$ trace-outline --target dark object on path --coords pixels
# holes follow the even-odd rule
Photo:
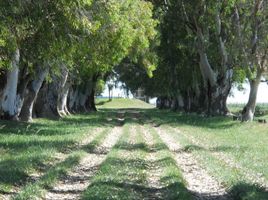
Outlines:
[[[258,122],[261,123],[265,123],[266,125],[267,121],[266,119],[258,119]]]

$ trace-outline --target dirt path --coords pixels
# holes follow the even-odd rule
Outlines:
[[[44,199],[49,200],[75,200],[79,199],[82,193],[90,184],[90,180],[97,172],[101,164],[106,158],[107,154],[116,143],[120,137],[122,133],[122,128],[117,127],[112,129],[112,130],[102,143],[101,145],[97,147],[94,153],[88,153],[81,161],[78,166],[63,179],[58,182],[58,183],[52,190],[48,191]]]
[[[242,166],[235,161],[232,157],[228,156],[222,152],[210,151],[211,150],[209,149],[214,149],[218,146],[211,147],[208,145],[206,145],[201,142],[196,140],[193,136],[184,134],[180,130],[173,128],[173,130],[180,134],[181,134],[188,139],[189,139],[189,141],[195,145],[199,146],[205,150],[211,152],[211,155],[212,155],[217,159],[223,162],[228,166],[235,169],[239,170],[247,180],[264,188],[265,188],[266,191],[268,191],[268,182],[261,173],[256,173],[251,170],[247,168]]]
[[[163,195],[161,191],[160,191],[163,187],[160,180],[161,178],[162,171],[161,167],[160,167],[155,164],[159,158],[158,157],[157,152],[154,152],[153,149],[155,144],[154,139],[151,133],[147,129],[142,126],[142,128],[141,128],[144,138],[146,145],[148,145],[150,152],[147,153],[146,160],[149,165],[147,171],[147,183],[149,188],[148,195],[148,199],[163,199]]]
[[[155,129],[160,137],[168,147],[174,154],[174,157],[178,165],[182,170],[182,174],[188,185],[187,186],[188,190],[194,195],[195,199],[200,200],[215,200],[213,199],[222,200],[226,200],[230,199],[224,187],[219,183],[202,168],[200,166],[194,156],[189,152],[184,152],[180,144],[173,139],[167,132],[160,128],[155,128]]]

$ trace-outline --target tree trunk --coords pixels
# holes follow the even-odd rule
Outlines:
[[[91,89],[90,93],[88,97],[88,102],[87,100],[86,106],[87,106],[89,111],[97,111],[97,109],[95,103],[95,90],[97,82],[99,76],[100,75],[96,74],[92,76],[90,87],[91,86],[90,90]]]
[[[67,101],[69,90],[70,85],[68,81],[68,70],[64,67],[62,70],[62,75],[60,79],[58,87],[59,87],[58,91],[57,106],[57,110],[58,114],[62,117],[70,114],[67,107]]]
[[[32,121],[34,103],[36,99],[40,89],[46,76],[48,72],[48,68],[42,69],[41,67],[37,67],[36,79],[32,81],[28,85],[22,109],[19,118],[23,121]]]
[[[16,116],[19,111],[19,109],[21,98],[20,96],[17,96],[17,89],[19,74],[19,67],[20,53],[19,49],[17,49],[13,56],[11,65],[11,69],[7,72],[7,79],[6,83],[1,99],[1,107],[2,117],[5,119],[11,119],[15,120]]]
[[[261,79],[261,75],[259,74],[258,74],[256,79],[252,80],[250,80],[250,92],[248,102],[244,108],[242,112],[242,121],[245,122],[249,121],[253,121],[254,117],[255,110],[257,97],[258,90]]]
[[[227,60],[228,58],[226,54],[225,48],[223,43],[220,43],[221,55],[222,59],[223,59],[221,67],[225,70],[222,70],[218,71],[217,76],[214,72],[211,67],[207,56],[205,52],[204,41],[203,35],[198,32],[198,36],[200,34],[199,39],[199,48],[198,50],[200,58],[200,67],[204,82],[206,86],[207,92],[207,114],[212,116],[217,115],[224,115],[228,113],[228,110],[226,104],[227,98],[232,86],[231,81],[232,75],[232,71],[227,69]]]
[[[34,105],[34,110],[37,118],[38,117],[54,119],[57,119],[61,117],[57,111],[57,102],[58,90],[57,85],[54,80],[52,83],[48,83],[44,84],[42,88],[41,88],[37,97],[36,102]]]
[[[95,103],[95,88],[92,88],[91,94],[90,94],[88,99],[87,104],[89,107],[89,109],[87,110],[92,111],[97,111],[97,109]]]
[[[81,87],[81,86],[79,87],[78,94],[75,104],[75,110],[78,112],[87,112],[88,110],[87,102],[92,89],[91,86],[92,88],[91,83],[91,81],[87,81],[89,82],[87,83]]]

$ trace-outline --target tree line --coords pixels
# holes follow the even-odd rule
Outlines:
[[[143,88],[148,96],[158,96],[157,104],[159,108],[171,108],[175,110],[183,110],[187,112],[194,112],[205,113],[209,115],[225,115],[229,113],[226,101],[233,85],[241,86],[247,79],[250,85],[250,93],[248,101],[242,112],[242,121],[252,121],[254,116],[257,95],[259,85],[267,70],[268,30],[268,2],[264,0],[196,0],[189,1],[185,0],[174,0],[158,1],[153,1],[155,18],[159,20],[158,33],[156,44],[153,48],[157,53],[157,68],[154,72],[153,78],[148,78],[144,72],[139,74],[134,78],[130,75],[131,71],[141,71],[140,66],[128,60],[122,63],[117,69],[121,80],[127,83],[130,89],[134,90],[138,88]],[[124,66],[132,66],[127,68]]]
[[[1,119],[31,121],[33,117],[61,117],[73,113],[95,110],[94,96],[96,91],[116,65],[117,65],[126,57],[130,58],[133,63],[144,63],[143,67],[149,72],[153,65],[146,52],[156,35],[157,20],[153,19],[153,7],[151,3],[143,0],[126,0],[122,1],[114,0],[29,0],[25,1],[17,0],[1,0],[0,5],[0,114]]]
[[[126,89],[133,92],[139,88],[144,89],[146,95],[153,97],[158,97],[158,107],[189,112],[207,113],[209,115],[225,115],[229,113],[226,102],[233,85],[241,86],[244,81],[248,80],[250,84],[250,95],[242,114],[242,121],[252,121],[255,110],[258,87],[267,70],[268,30],[268,2],[264,0],[153,0],[38,0],[1,0],[0,6],[0,118],[5,119],[31,121],[33,117],[59,117],[73,113],[96,110],[94,99],[95,93],[102,89],[106,80],[113,74],[117,74],[119,80],[123,82]]]

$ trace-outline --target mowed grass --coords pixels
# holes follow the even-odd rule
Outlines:
[[[132,99],[116,98],[109,101],[109,99],[101,98],[102,99],[97,99],[96,104],[97,102],[97,106],[102,109],[136,109],[134,108],[141,109],[150,109],[156,107],[153,105],[151,105],[144,102],[140,100],[136,99]]]
[[[125,116],[124,132],[118,143],[113,147],[107,158],[101,165],[97,173],[92,179],[92,183],[83,194],[83,199],[143,199],[155,191],[150,188],[147,178],[152,166],[162,169],[160,181],[164,189],[159,191],[164,199],[192,199],[186,188],[186,184],[182,177],[182,173],[168,149],[155,132],[152,126],[164,128],[174,139],[180,142],[185,151],[191,152],[205,169],[220,182],[225,185],[236,199],[264,200],[268,198],[268,194],[258,182],[268,182],[268,125],[255,122],[251,123],[243,123],[224,117],[205,118],[194,114],[188,114],[156,109],[152,106],[138,100],[114,99],[110,102],[106,101],[99,103],[100,112],[81,115],[73,115],[57,121],[42,119],[37,119],[32,123],[24,123],[0,121],[0,196],[9,193],[20,191],[15,198],[21,200],[31,199],[33,195],[42,196],[46,189],[51,187],[62,177],[76,165],[85,154],[93,151],[107,136],[112,127],[121,126],[117,120],[121,116],[117,113],[128,110]],[[96,131],[100,127],[105,128],[89,144],[79,148],[79,143]],[[152,134],[155,145],[151,147],[146,144],[140,126],[144,127]],[[147,161],[145,156],[154,151],[157,158],[153,164]],[[135,143],[129,142],[133,131],[130,127],[134,127],[135,136],[134,137]],[[226,157],[236,165],[226,163],[220,156]],[[63,159],[58,159],[63,153],[67,157]],[[138,116],[129,111],[134,111],[140,112]],[[261,117],[268,119],[267,114]],[[36,180],[34,175],[40,175]]]
[[[93,113],[89,115],[75,115],[61,120],[55,121],[44,119],[37,119],[32,123],[27,123],[4,121],[0,121],[0,194],[11,193],[17,191],[17,188],[23,187],[30,182],[34,182],[35,176],[40,176],[52,168],[56,163],[60,161],[59,157],[64,154],[68,155],[77,149],[78,144],[88,136],[94,133],[97,128],[106,126],[104,121],[105,113]]]
[[[257,103],[255,111],[255,119],[258,119],[259,118],[268,120],[268,104],[266,103]],[[245,105],[246,104],[233,103],[232,104],[228,104],[228,109],[233,113],[239,115],[241,114],[243,109]]]
[[[156,195],[157,199],[180,199],[189,200],[193,198],[187,189],[180,170],[176,165],[176,163],[168,149],[155,132],[151,132],[154,141],[154,145],[150,147],[145,141],[144,134],[138,124],[128,124],[124,126],[123,135],[108,155],[107,159],[102,164],[97,174],[93,179],[91,184],[85,192],[82,197],[83,200],[96,199],[94,200],[116,199],[125,200],[148,199],[154,199],[155,193],[160,193]],[[161,173],[159,176],[159,183],[163,186],[160,188],[149,187],[148,178],[151,168],[156,168],[160,169]],[[153,163],[147,159],[147,155],[151,152],[156,153],[156,159]]]
[[[256,122],[248,123],[242,123],[238,121],[234,121],[230,118],[224,117],[205,118],[194,114],[186,114],[167,111],[162,111],[152,110],[147,113],[154,122],[164,128],[178,141],[183,145],[185,151],[192,152],[207,171],[227,187],[236,199],[268,199],[268,192],[257,182],[268,182],[268,125]],[[228,162],[223,162],[222,156],[226,157]],[[268,116],[262,116],[265,118]],[[230,160],[232,161],[230,165]]]

